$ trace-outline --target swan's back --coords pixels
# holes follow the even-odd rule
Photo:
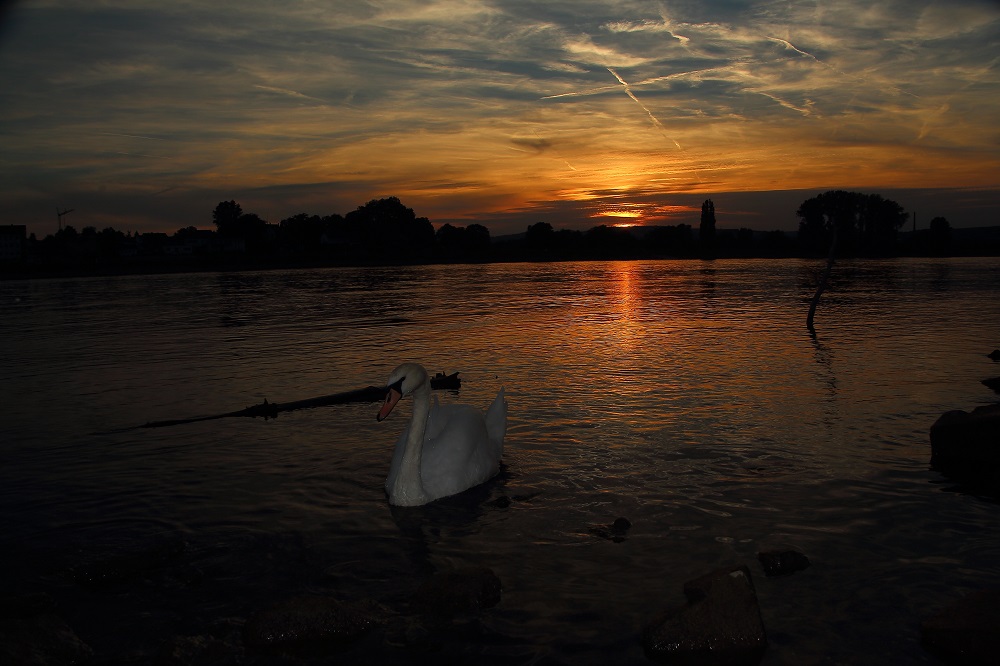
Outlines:
[[[506,404],[502,389],[484,417],[482,411],[467,405],[439,405],[436,400],[429,414],[421,462],[421,480],[425,492],[434,499],[456,494],[486,481],[497,474],[502,456],[506,422]]]

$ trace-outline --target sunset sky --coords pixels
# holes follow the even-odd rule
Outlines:
[[[344,0],[234,1],[53,0],[6,3],[0,14],[0,224],[25,224],[40,237],[56,231],[56,209],[75,209],[63,220],[72,226],[172,232],[189,225],[212,229],[211,212],[219,201],[233,199],[273,223],[298,213],[344,214],[374,198],[394,196],[437,225],[483,223],[496,235],[520,232],[535,221],[581,230],[600,224],[697,224],[701,201],[712,197],[722,228],[795,229],[797,204],[823,191],[838,188],[881,193],[917,213],[921,227],[940,214],[957,227],[1000,225],[1000,4],[996,0],[644,1],[610,0]]]

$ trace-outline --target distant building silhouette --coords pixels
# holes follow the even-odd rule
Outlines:
[[[26,238],[26,225],[0,225],[0,263],[16,263],[21,261],[24,257]]]
[[[703,255],[712,255],[715,249],[716,233],[716,220],[713,200],[709,199],[702,203],[702,209],[699,230],[699,241]]]

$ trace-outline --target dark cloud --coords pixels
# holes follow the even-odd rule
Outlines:
[[[275,219],[301,211],[334,212],[380,195],[396,195],[434,220],[522,220],[532,217],[575,226],[590,224],[594,212],[630,197],[654,222],[699,198],[756,189],[766,194],[737,197],[742,216],[764,226],[788,207],[782,192],[807,188],[924,192],[955,212],[953,224],[982,223],[990,211],[946,193],[975,191],[988,200],[1000,187],[995,121],[1000,114],[1000,82],[997,78],[1000,9],[982,0],[719,2],[460,0],[345,2],[142,3],[109,0],[98,3],[19,3],[7,12],[0,33],[0,204],[6,215],[43,228],[55,205],[77,207],[77,220],[129,220],[135,228],[186,226],[201,206],[240,196]]]

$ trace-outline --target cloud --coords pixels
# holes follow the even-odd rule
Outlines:
[[[519,149],[527,149],[533,152],[543,152],[551,148],[554,144],[551,140],[538,137],[531,138],[523,137],[511,137],[510,142]]]
[[[987,0],[982,2],[939,2],[927,4],[919,13],[915,29],[922,39],[935,39],[968,35],[996,23],[1000,12],[995,2]]]
[[[998,188],[995,118],[1000,116],[1000,83],[994,46],[1000,38],[1000,10],[982,0],[896,2],[891,0],[702,2],[459,0],[282,3],[182,1],[170,4],[117,0],[89,3],[54,1],[15,4],[0,42],[0,133],[0,204],[21,216],[48,220],[52,199],[78,197],[96,205],[106,192],[125,191],[136,219],[162,220],[142,197],[169,189],[158,206],[190,193],[310,195],[299,205],[289,197],[271,207],[312,205],[329,212],[353,197],[352,207],[376,196],[396,195],[428,217],[501,219],[505,211],[567,212],[558,203],[585,192],[622,204],[621,193],[780,190],[828,185]],[[77,219],[100,221],[102,212],[78,206]],[[319,197],[321,183],[332,193],[325,208]]]

